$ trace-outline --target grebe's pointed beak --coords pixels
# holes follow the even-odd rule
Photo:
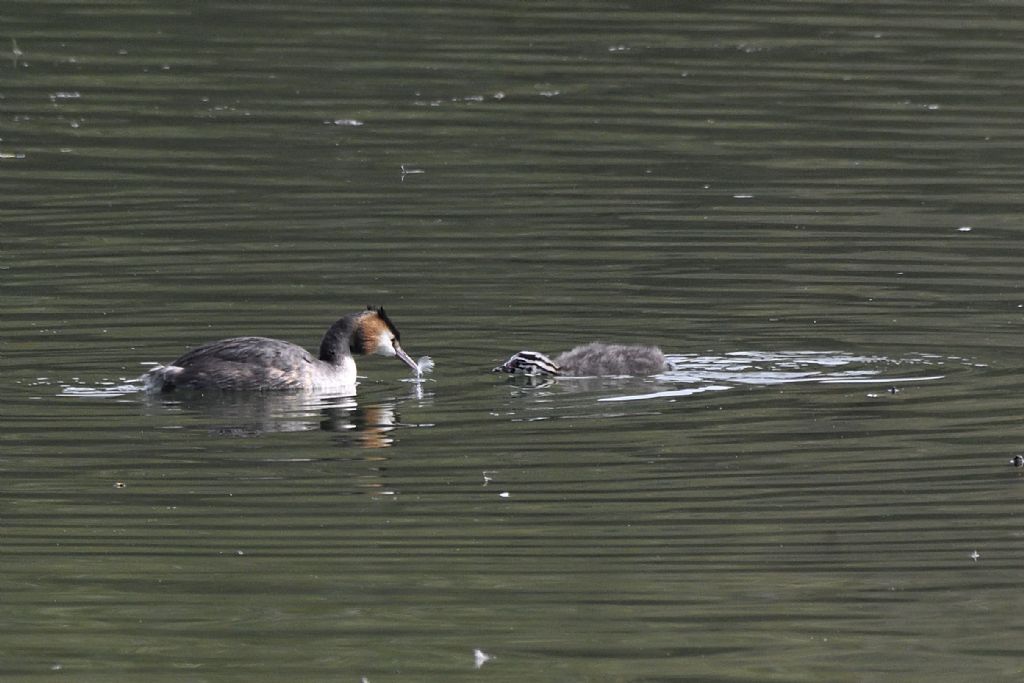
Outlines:
[[[419,375],[420,371],[418,364],[399,346],[396,340],[393,344],[396,356]]]

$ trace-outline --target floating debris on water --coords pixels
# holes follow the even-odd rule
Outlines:
[[[427,356],[423,356],[417,359],[416,364],[417,365],[416,372],[417,376],[421,376],[430,373],[434,368],[435,364],[431,357]]]
[[[427,171],[421,169],[415,168],[409,168],[404,164],[400,165],[401,171],[401,179],[404,183],[404,180],[407,175],[423,174]]]
[[[479,649],[473,649],[475,668],[479,669],[487,662],[495,658],[493,656]]]

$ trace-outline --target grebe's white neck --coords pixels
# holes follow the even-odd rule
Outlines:
[[[318,361],[313,369],[310,383],[313,390],[320,391],[328,391],[354,389],[357,383],[357,369],[355,360],[350,354],[346,354],[333,362]]]

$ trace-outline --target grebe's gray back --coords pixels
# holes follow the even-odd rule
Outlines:
[[[516,353],[501,365],[494,368],[493,372],[519,373],[529,375],[578,376],[646,376],[665,371],[669,367],[665,356],[658,347],[647,345],[626,345],[592,342],[559,354],[553,359],[539,352],[526,350]]]
[[[207,343],[184,354],[168,365],[154,368],[145,375],[148,387],[165,391],[176,389],[269,390],[334,390],[354,387],[356,382],[356,366],[353,355],[374,354],[397,357],[418,373],[418,365],[402,349],[399,343],[399,332],[381,307],[368,307],[363,311],[347,315],[334,323],[323,336],[317,358],[298,345],[285,341],[263,337],[238,337]]]

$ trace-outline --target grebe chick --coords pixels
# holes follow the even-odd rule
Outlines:
[[[417,363],[408,356],[399,344],[399,332],[381,307],[368,307],[363,311],[347,315],[337,321],[326,331],[319,348],[319,357],[315,357],[300,346],[284,341],[262,337],[237,337],[204,344],[184,354],[168,365],[154,368],[144,375],[149,388],[170,391],[175,389],[270,390],[330,390],[355,387],[356,381],[356,366],[353,354],[376,354],[397,358],[419,373]]]
[[[665,371],[669,367],[663,352],[657,346],[608,344],[597,342],[592,342],[559,354],[553,360],[542,353],[524,350],[513,355],[506,362],[491,371],[495,372],[518,373],[529,375],[581,376],[597,376],[622,375],[645,376]]]

